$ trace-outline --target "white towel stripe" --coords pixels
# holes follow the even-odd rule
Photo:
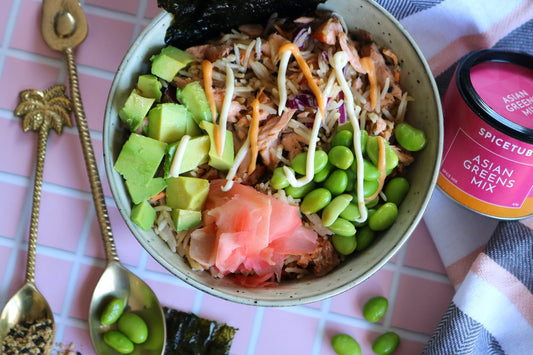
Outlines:
[[[472,272],[469,272],[465,280],[452,300],[462,311],[481,324],[497,339],[499,343],[506,353],[511,354],[528,354],[533,348],[533,329],[506,296],[499,292],[493,285],[489,284]]]

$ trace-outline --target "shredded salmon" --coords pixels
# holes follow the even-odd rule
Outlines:
[[[258,143],[259,121],[259,115],[260,117],[259,108],[259,100],[258,98],[261,93],[261,91],[252,102],[252,118],[249,130],[251,156],[251,159],[248,168],[248,174],[252,174],[255,171],[258,152]]]
[[[386,175],[386,153],[385,140],[382,136],[378,136],[378,144],[379,150],[377,167],[380,173],[380,177],[378,179],[379,184],[376,192],[371,196],[365,198],[366,201],[370,201],[375,199],[383,189],[385,179]]]
[[[361,64],[367,73],[369,81],[370,87],[370,98],[371,108],[375,110],[379,93],[379,89],[377,83],[377,78],[374,63],[370,57],[362,57],[361,60]]]
[[[291,42],[288,42],[281,46],[279,53],[289,51],[293,54],[307,81],[310,88],[315,95],[322,117],[322,121],[325,122],[325,101],[323,93],[320,90],[313,77],[309,67],[306,61],[303,57],[297,45]]]

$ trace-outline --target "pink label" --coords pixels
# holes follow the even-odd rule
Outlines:
[[[483,100],[494,110],[499,114],[513,122],[528,128],[533,129],[533,70],[519,65],[507,63],[495,62],[485,62],[473,66],[471,70],[470,75],[473,87]]]
[[[482,145],[476,141],[476,137],[471,137],[462,129],[458,129],[452,142],[445,153],[441,167],[441,174],[459,189],[468,194],[484,202],[503,207],[512,208],[520,208],[532,189],[532,181],[533,165],[511,159],[496,153],[488,147]]]

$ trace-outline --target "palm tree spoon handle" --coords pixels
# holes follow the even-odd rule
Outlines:
[[[27,283],[34,284],[35,276],[35,262],[40,206],[46,147],[50,129],[55,129],[58,134],[62,133],[63,125],[71,126],[70,115],[71,102],[64,94],[66,89],[61,85],[56,85],[44,91],[32,90],[25,90],[20,93],[20,102],[13,114],[22,118],[23,129],[25,133],[30,130],[38,132],[38,138],[35,179],[32,202],[26,274],[25,278]]]

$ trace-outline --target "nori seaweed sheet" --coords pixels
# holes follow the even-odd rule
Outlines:
[[[165,38],[166,44],[175,46],[183,49],[195,45],[204,43],[208,40],[237,27],[244,24],[265,24],[271,15],[276,12],[279,17],[295,17],[303,15],[316,9],[319,3],[323,3],[326,0],[207,0],[156,0],[159,7],[174,15],[174,20],[167,30]]]
[[[166,307],[163,307],[166,322],[167,338],[165,351],[165,355],[222,355],[229,354],[232,342],[237,329],[228,325],[199,317],[191,313],[184,312]]]

